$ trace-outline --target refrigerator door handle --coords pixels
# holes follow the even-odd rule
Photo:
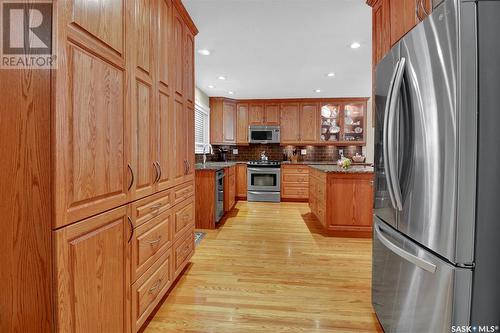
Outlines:
[[[394,121],[395,113],[402,85],[406,61],[406,60],[403,56],[399,62],[394,81],[394,85],[389,107],[387,129],[387,149],[389,153],[387,157],[389,166],[389,177],[396,205],[395,206],[396,210],[402,211],[402,197],[401,190],[397,173],[397,161],[395,161],[393,152],[397,150],[394,146]]]
[[[436,265],[433,263],[418,257],[402,249],[398,246],[393,243],[382,234],[383,232],[379,225],[375,224],[375,232],[379,240],[383,244],[390,250],[397,255],[411,263],[433,274],[435,273],[436,269]]]
[[[388,127],[390,108],[392,97],[394,90],[393,90],[397,73],[401,61],[397,61],[393,74],[391,79],[387,96],[387,101],[385,107],[383,127],[383,159],[384,171],[388,187],[388,191],[391,202],[393,207],[397,208],[395,198],[393,192],[393,187],[391,183],[390,170],[389,162],[388,157]]]

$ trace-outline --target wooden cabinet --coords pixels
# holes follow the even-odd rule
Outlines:
[[[248,122],[248,116],[249,108],[247,103],[238,103],[236,106],[236,143],[239,144],[248,144],[249,142],[248,133],[249,135]]]
[[[372,6],[372,52],[373,66],[375,66],[402,37],[426,17],[432,10],[431,0],[367,0],[367,4]]]
[[[0,279],[2,286],[0,331],[87,332],[135,332],[140,324],[131,309],[133,282],[141,295],[134,307],[145,319],[162,297],[151,299],[149,278],[169,275],[160,289],[167,290],[174,276],[168,256],[177,240],[173,228],[174,198],[178,193],[192,193],[185,201],[193,200],[194,134],[194,38],[197,30],[180,0],[107,0],[54,2],[54,44],[57,52],[57,70],[18,69],[0,72],[1,104],[17,112],[4,113],[1,123],[4,159],[1,165],[0,181],[11,198],[2,197],[1,213],[6,219],[0,234],[2,273]],[[182,216],[184,231],[178,238],[187,239],[194,228],[194,207]],[[184,247],[183,256],[188,259],[192,253]],[[182,192],[184,184],[191,184],[191,191]]]
[[[307,165],[282,164],[281,169],[281,196],[282,200],[289,200],[306,201],[309,196],[309,171]]]
[[[345,101],[340,103],[336,101],[326,101],[321,104],[320,127],[320,143],[324,143],[340,145],[364,145],[366,142],[366,117],[367,99],[357,99],[359,100]]]
[[[230,166],[232,167],[225,168],[224,187],[224,212],[228,212],[232,210],[235,204],[236,200],[236,177],[235,166]]]
[[[300,138],[300,107],[298,103],[290,103],[286,104],[282,104],[280,118],[281,116],[281,143],[286,144],[291,143],[291,144],[299,142]]]
[[[304,103],[301,105],[300,114],[299,124],[300,130],[300,136],[299,140],[303,143],[315,143],[319,141],[319,121],[320,115],[319,110],[318,103]]]
[[[252,103],[249,107],[248,120],[248,124],[251,125],[264,125],[265,123],[265,116],[264,105],[262,104],[256,104]]]
[[[309,205],[312,212],[324,227],[334,235],[338,236],[355,237],[363,237],[367,238],[371,237],[372,230],[373,196],[373,173],[337,173],[331,172],[327,173],[310,167],[309,198]]]
[[[247,192],[248,188],[247,181],[247,165],[243,163],[238,163],[236,166],[236,197],[239,199],[246,199],[247,197]]]
[[[277,103],[274,103],[270,104],[265,104],[264,120],[264,124],[267,125],[271,126],[275,126],[280,124],[280,105]]]
[[[131,233],[127,216],[127,210],[125,206],[88,219],[54,232],[55,240],[56,266],[56,273],[55,277],[57,288],[56,298],[57,310],[57,332],[126,332],[130,331],[129,320],[130,305],[127,295],[127,290],[130,285],[129,240]]]
[[[237,116],[236,103],[231,100],[220,98],[210,98],[210,124],[211,128],[210,135],[211,137],[210,142],[213,144],[236,144],[237,128]]]

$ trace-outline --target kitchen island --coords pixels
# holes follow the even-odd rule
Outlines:
[[[358,165],[352,166],[346,169],[340,167],[336,165],[309,165],[309,205],[312,212],[322,225],[324,229],[334,236],[349,237],[360,237],[367,238],[371,237],[372,229],[373,195],[373,183],[374,175],[372,166]]]

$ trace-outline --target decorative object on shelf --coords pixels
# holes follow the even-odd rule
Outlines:
[[[365,156],[361,155],[358,153],[356,153],[356,155],[352,157],[352,160],[356,163],[363,163],[365,160]]]
[[[351,160],[347,158],[343,157],[337,161],[337,165],[342,168],[345,169],[349,168],[351,164]]]
[[[355,133],[359,134],[363,132],[363,129],[360,127],[356,127],[354,130]]]

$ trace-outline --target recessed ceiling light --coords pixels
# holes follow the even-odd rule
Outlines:
[[[211,51],[207,49],[199,49],[198,52],[199,54],[207,56],[211,54]]]
[[[314,92],[316,93],[320,93],[323,91],[320,89],[315,89]]]
[[[217,86],[214,85],[208,85],[208,88],[213,89]]]
[[[329,77],[334,77],[335,75],[335,73],[333,72],[331,72],[326,75]]]
[[[225,76],[218,76],[218,79],[221,80],[225,80],[228,78]]]
[[[232,91],[228,91],[228,94],[233,95],[235,93]]]
[[[354,42],[349,46],[353,49],[357,49],[361,47],[361,44],[358,42]]]

